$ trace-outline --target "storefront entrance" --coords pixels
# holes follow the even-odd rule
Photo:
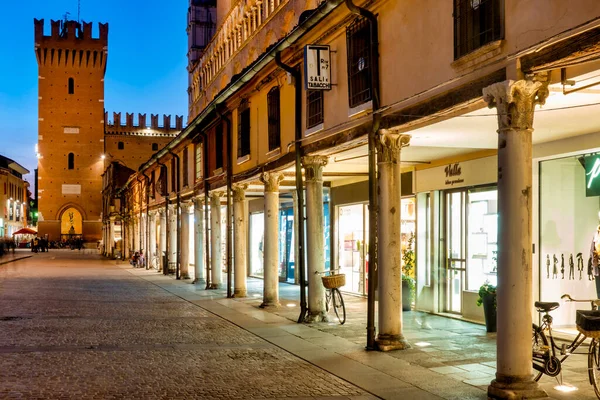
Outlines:
[[[444,312],[463,314],[464,305],[464,292],[477,292],[480,286],[487,282],[496,285],[497,281],[497,189],[493,187],[482,187],[449,191],[445,191],[445,209],[446,261],[444,289]]]

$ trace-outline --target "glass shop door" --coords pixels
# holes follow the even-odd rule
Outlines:
[[[466,242],[465,238],[466,226],[466,190],[446,192],[446,216],[445,220],[446,224],[446,250],[447,260],[446,264],[445,311],[458,314],[462,313],[462,293],[464,289],[466,268]]]

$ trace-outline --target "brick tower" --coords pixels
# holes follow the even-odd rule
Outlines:
[[[83,236],[86,241],[95,241],[101,238],[102,184],[104,141],[104,79],[107,60],[108,24],[99,24],[99,38],[92,37],[92,24],[73,21],[51,21],[51,36],[44,35],[44,19],[35,21],[35,51],[38,64],[39,117],[38,128],[38,178],[39,208],[38,235],[49,235],[50,240]]]

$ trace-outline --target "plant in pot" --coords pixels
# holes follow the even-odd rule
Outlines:
[[[496,332],[497,325],[496,324],[496,309],[497,305],[496,296],[497,298],[496,290],[496,286],[491,284],[487,280],[479,289],[479,296],[476,303],[479,307],[483,304],[486,327],[487,332]]]
[[[414,276],[415,256],[413,248],[415,238],[414,233],[411,232],[407,242],[407,246],[402,253],[402,307],[403,311],[410,311],[415,297],[415,281]]]

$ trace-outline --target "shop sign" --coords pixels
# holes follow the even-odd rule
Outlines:
[[[586,197],[600,196],[600,155],[593,155],[591,156],[584,157],[584,161],[586,177],[585,176],[586,188]]]
[[[331,90],[330,52],[330,47],[327,45],[307,45],[304,49],[305,83],[305,90]]]
[[[497,158],[494,156],[472,160],[457,162],[451,162],[442,166],[416,171],[416,191],[421,192],[433,190],[442,190],[465,187],[493,183],[497,182]]]

